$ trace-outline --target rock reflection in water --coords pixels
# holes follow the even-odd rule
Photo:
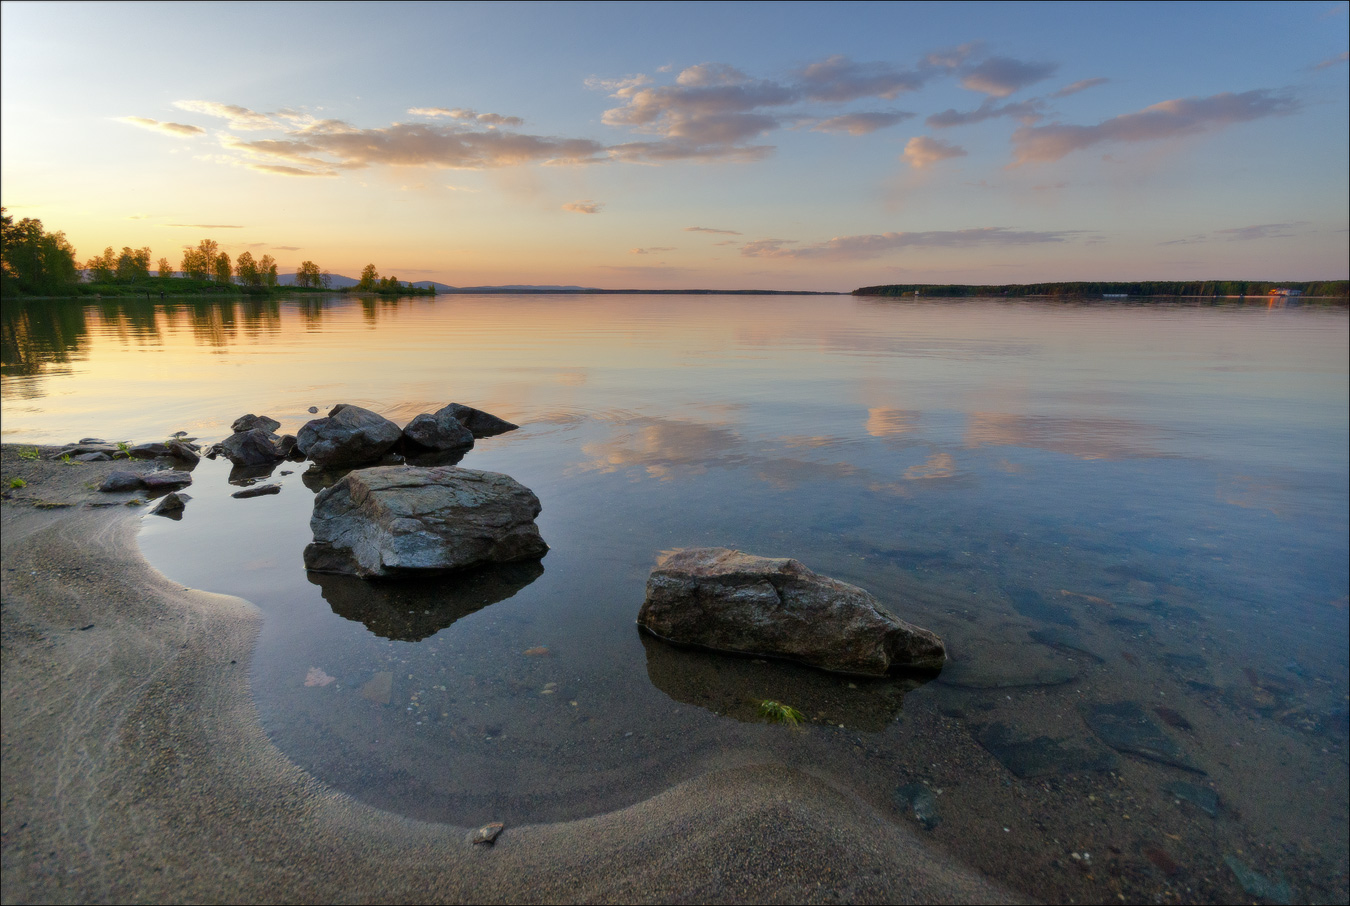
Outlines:
[[[510,598],[540,577],[545,569],[540,561],[534,560],[488,566],[421,579],[371,580],[342,575],[313,572],[307,574],[309,581],[319,587],[323,597],[338,616],[364,625],[374,634],[390,640],[416,642],[434,635],[460,619],[488,606]]]
[[[764,723],[758,704],[766,698],[800,710],[809,721],[873,732],[882,731],[900,716],[904,695],[933,678],[934,674],[917,674],[875,678],[835,674],[786,661],[710,651],[669,642],[638,628],[638,633],[646,652],[648,677],[654,686],[676,701],[693,705],[746,723]]]

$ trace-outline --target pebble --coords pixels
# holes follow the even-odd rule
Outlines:
[[[494,822],[485,825],[470,834],[467,841],[474,845],[481,845],[490,846],[494,845],[496,840],[503,830],[505,825],[501,822]]]

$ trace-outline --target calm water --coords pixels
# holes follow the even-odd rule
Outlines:
[[[140,538],[151,563],[184,584],[248,597],[266,615],[252,678],[262,723],[281,750],[329,784],[384,808],[459,825],[567,819],[628,805],[709,768],[766,761],[790,763],[849,788],[982,870],[1048,900],[1226,900],[1246,896],[1336,901],[1347,898],[1348,426],[1348,327],[1345,307],[870,300],[845,297],[459,296],[425,300],[5,307],[2,429],[7,443],[159,439],[178,429],[213,442],[245,411],[274,416],[288,433],[340,401],[371,407],[400,423],[456,400],[520,423],[521,430],[478,442],[461,465],[509,473],[536,492],[544,507],[538,524],[552,551],[539,563],[417,583],[376,584],[304,573],[312,497],[303,464],[281,464],[279,496],[236,500],[228,462],[202,462],[182,521],[146,516]],[[943,635],[952,660],[937,682],[847,680],[783,664],[677,650],[641,636],[634,625],[648,573],[661,551],[697,544],[798,558],[814,570],[865,586],[900,617]],[[797,731],[758,722],[754,702],[766,697],[797,705],[811,720]],[[941,823],[922,830],[897,790],[914,783],[931,790]],[[1133,736],[1111,735],[1110,715],[1123,715]]]

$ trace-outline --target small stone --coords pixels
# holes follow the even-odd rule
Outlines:
[[[545,646],[538,646],[525,650],[523,655],[530,657],[541,657],[549,655],[549,649]]]
[[[314,406],[310,406],[307,411],[312,414],[315,414],[319,412],[318,407]]]
[[[270,483],[269,484],[257,485],[245,488],[232,494],[232,498],[249,498],[270,495],[279,494],[282,489],[280,484]]]
[[[108,474],[98,489],[103,492],[120,492],[140,489],[144,486],[140,473],[125,471],[115,471]]]
[[[155,507],[151,510],[151,514],[165,516],[170,518],[179,519],[187,501],[192,497],[184,492],[171,492],[159,501]]]
[[[494,822],[485,825],[470,834],[467,841],[475,845],[492,846],[504,829],[504,822]]]

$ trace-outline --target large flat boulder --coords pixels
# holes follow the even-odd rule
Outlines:
[[[453,467],[390,466],[355,470],[316,495],[311,524],[315,540],[304,550],[306,569],[367,577],[424,574],[460,569],[481,563],[517,561],[542,557],[548,550],[534,521],[542,508],[534,493],[507,475]]]
[[[638,621],[648,631],[668,640],[713,649],[786,658],[831,671],[880,677],[895,668],[938,670],[945,661],[945,646],[935,634],[897,619],[861,588],[814,573],[795,559],[760,557],[724,548],[697,548],[677,551],[665,557],[651,573]]]
[[[376,462],[392,449],[402,436],[402,431],[395,423],[367,409],[346,404],[339,404],[332,409],[326,418],[312,420],[303,426],[297,436],[297,448],[308,458],[323,468],[359,466]]]

